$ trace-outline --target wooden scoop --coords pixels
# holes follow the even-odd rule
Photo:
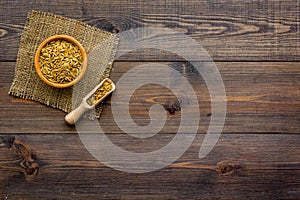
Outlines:
[[[115,90],[115,84],[108,78],[106,78],[99,84],[90,92],[84,97],[80,105],[75,109],[65,116],[65,121],[69,124],[71,125],[76,123],[76,121],[80,118],[82,114],[91,109],[92,109],[101,102],[111,93]],[[109,81],[112,87],[111,90],[106,92],[102,97],[98,99],[94,102],[92,103],[87,101],[90,99],[91,99],[96,92],[106,81]]]

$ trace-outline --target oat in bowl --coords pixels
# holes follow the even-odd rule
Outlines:
[[[36,52],[35,59],[35,67],[38,74],[41,79],[46,83],[51,86],[58,88],[64,88],[69,87],[79,82],[84,75],[87,67],[87,56],[85,51],[82,45],[74,38],[70,36],[64,35],[58,35],[47,38],[44,42],[43,41]]]

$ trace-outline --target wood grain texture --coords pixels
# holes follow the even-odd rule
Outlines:
[[[277,62],[273,63],[267,62],[263,63],[259,62],[218,62],[216,64],[222,76],[226,90],[227,102],[227,116],[223,132],[228,133],[300,133],[300,70],[298,62]],[[58,110],[52,109],[38,103],[24,100],[10,96],[7,93],[14,75],[14,63],[6,62],[2,62],[0,78],[1,89],[0,119],[1,133],[75,133],[74,127],[67,126],[64,120],[65,113]],[[149,85],[145,85],[137,90],[131,98],[131,103],[130,112],[133,120],[140,125],[145,125],[149,123],[149,109],[154,104],[160,104],[164,106],[172,106],[176,99],[173,93],[169,90],[161,86]],[[203,79],[189,63],[171,62],[166,63],[162,63],[176,70],[186,77],[195,90],[199,101],[201,116],[199,133],[205,133],[210,120],[211,111],[210,98],[208,90]],[[107,133],[122,133],[114,121],[110,105],[110,101],[107,101],[100,121],[102,125]],[[115,62],[111,76],[113,81],[117,82],[119,78],[132,68],[145,64],[145,62]],[[161,133],[172,133],[177,131],[180,120],[180,112],[173,111],[175,113],[169,113],[167,123]],[[170,87],[180,88],[182,80],[174,75],[161,73],[161,76],[171,81]],[[182,98],[189,93],[183,87],[182,89]],[[156,64],[151,67],[160,71]]]
[[[241,134],[230,134],[222,135],[219,141],[211,153],[204,159],[197,158],[200,145],[204,135],[199,135],[186,153],[172,165],[157,171],[144,174],[131,174],[114,170],[105,166],[100,162],[92,157],[81,143],[77,135],[32,134],[34,135],[17,135],[12,139],[7,135],[0,135],[0,187],[0,197],[11,199],[158,199],[181,199],[186,197],[192,199],[297,199],[300,194],[300,140],[298,135]],[[166,134],[146,140],[149,142],[138,142],[129,139],[122,135],[110,135],[111,140],[125,149],[148,151],[166,144],[174,135]],[[40,166],[37,174],[29,176],[24,168],[20,166],[19,156],[15,151],[9,149],[15,140],[24,145],[36,154],[36,163]]]
[[[275,0],[259,1],[242,1],[238,0],[224,1],[209,1],[205,0],[179,1],[174,0],[170,1],[155,1],[155,3],[144,1],[123,1],[119,0],[113,1],[93,1],[89,0],[79,1],[48,1],[44,0],[27,2],[28,1],[5,1],[0,1],[0,60],[14,61],[16,59],[20,36],[26,20],[26,16],[32,9],[49,12],[76,19],[105,30],[110,31],[116,29],[122,32],[139,27],[170,28],[185,34],[194,39],[204,47],[214,60],[223,61],[227,60],[236,61],[300,61],[299,39],[300,35],[299,2],[296,0],[279,1]],[[173,60],[182,61],[182,58],[164,51],[159,51],[151,49],[147,49],[133,52],[134,53],[124,55],[121,60],[153,60],[159,61]],[[152,37],[157,38],[164,32],[158,31]],[[175,42],[180,38],[169,36],[170,41]]]
[[[164,1],[116,0],[103,0],[99,1],[83,0],[50,1],[46,0],[31,1],[1,0],[0,8],[0,199],[20,199],[24,200],[47,199],[251,199],[299,199],[300,195],[300,50],[300,7],[299,0],[280,1],[276,0],[253,1],[235,0],[172,0]],[[160,170],[143,174],[132,174],[118,171],[108,167],[94,158],[83,145],[74,127],[67,125],[64,121],[65,113],[34,102],[12,97],[7,94],[14,75],[14,70],[20,39],[26,20],[26,15],[32,10],[45,11],[82,21],[106,31],[123,33],[128,30],[143,27],[168,28],[188,36],[202,45],[216,63],[225,85],[227,98],[227,114],[223,132],[218,142],[208,156],[203,159],[198,158],[199,150],[212,115],[211,108],[211,101],[208,90],[203,79],[190,64],[176,54],[155,49],[141,49],[124,55],[115,62],[111,77],[116,83],[122,75],[132,68],[143,64],[159,62],[175,69],[188,79],[196,92],[200,104],[201,118],[197,136],[190,148],[174,163]],[[139,125],[146,125],[150,122],[149,109],[154,104],[161,104],[167,113],[167,121],[161,133],[146,139],[139,139],[128,136],[114,123],[110,100],[105,103],[100,123],[110,140],[115,144],[128,151],[135,152],[148,152],[156,150],[169,143],[177,133],[183,101],[176,99],[169,89],[156,85],[146,85],[136,90],[130,101],[130,112],[133,120]],[[179,48],[180,37],[175,34],[167,34],[163,31],[157,31],[147,37],[147,41],[156,41],[162,35],[172,44],[171,48]],[[182,80],[171,74],[161,73],[157,75],[170,81],[171,86],[181,89],[183,97],[189,93],[182,88]],[[191,48],[181,50],[190,54],[194,53]],[[119,109],[118,114],[124,114]]]

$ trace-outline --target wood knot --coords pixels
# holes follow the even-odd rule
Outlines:
[[[225,162],[219,162],[217,165],[217,170],[220,175],[225,175],[223,176],[230,175],[231,175],[240,170],[243,168],[242,165],[235,163],[229,162],[223,161]]]
[[[177,100],[172,99],[174,100],[169,100],[163,105],[164,109],[170,113],[172,115],[174,115],[176,112],[181,111],[181,106],[180,102],[176,99]]]
[[[30,148],[25,144],[19,140],[15,139],[14,140],[12,145],[12,149],[15,151],[19,158],[19,164],[24,170],[24,174],[26,178],[32,177],[38,173],[39,169],[38,159],[36,153]]]

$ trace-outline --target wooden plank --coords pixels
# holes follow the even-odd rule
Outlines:
[[[185,198],[193,199],[297,199],[300,194],[300,138],[295,134],[230,134],[222,135],[219,141],[211,153],[205,159],[199,159],[197,154],[204,135],[198,135],[189,150],[178,160],[173,164],[167,167],[156,171],[143,174],[136,174],[117,171],[104,165],[92,157],[81,143],[78,135],[48,134],[18,135],[14,137],[6,135],[0,135],[0,196],[4,199],[111,199],[181,199]],[[140,151],[147,152],[165,145],[173,136],[169,134],[159,135],[147,140],[148,142],[139,142],[127,138],[123,135],[110,135],[110,139],[116,144],[131,151]],[[33,159],[21,167],[20,162],[29,158],[23,153],[35,152],[28,155]]]
[[[300,86],[300,70],[298,62],[218,62],[216,64],[222,76],[226,90],[227,100],[227,116],[223,132],[227,133],[300,133],[300,94],[299,90]],[[12,97],[7,94],[14,75],[14,67],[15,63],[11,62],[0,62],[1,69],[0,78],[0,108],[0,121],[1,133],[76,133],[75,127],[67,126],[64,120],[65,113],[31,101],[25,101],[21,99]],[[173,114],[168,108],[172,108],[176,99],[171,91],[163,87],[151,85],[145,85],[137,90],[131,99],[131,115],[137,124],[141,125],[145,125],[149,123],[149,119],[148,110],[153,103],[157,103],[163,105],[169,111],[168,118],[162,133],[173,133],[177,132],[181,114],[175,110]],[[160,64],[165,64],[177,70],[186,77],[194,88],[198,97],[201,115],[200,126],[198,132],[205,133],[210,120],[211,110],[209,93],[201,76],[188,63],[168,62]],[[100,121],[101,125],[107,133],[123,133],[118,127],[114,121],[110,105],[110,100],[105,105],[103,114]],[[115,62],[111,77],[115,82],[130,69],[146,63],[147,62]],[[180,78],[176,78],[171,74],[167,74],[161,73],[161,76],[173,81],[171,86],[178,87],[182,86]],[[182,88],[183,96],[187,94]]]
[[[94,1],[90,0],[80,1],[48,1],[44,0],[30,3],[13,0],[11,1],[0,1],[0,60],[5,60],[14,61],[17,56],[17,52],[19,44],[19,39],[25,23],[27,13],[33,9],[49,12],[76,19],[105,30],[110,31],[117,29],[121,32],[139,27],[170,28],[185,34],[194,39],[203,46],[214,60],[223,61],[229,60],[232,61],[300,61],[299,39],[300,35],[299,2],[296,0],[276,1],[278,0],[255,1],[221,1],[195,0],[189,1],[185,0],[179,2],[175,0],[150,2],[137,0],[129,1],[116,0],[114,1]],[[156,60],[164,61],[173,60],[182,61],[182,58],[164,51],[148,50],[141,50],[122,56],[122,60]],[[152,39],[158,38],[160,34],[167,34],[163,32],[159,31],[152,35]],[[169,40],[176,43],[180,38],[170,35]]]

